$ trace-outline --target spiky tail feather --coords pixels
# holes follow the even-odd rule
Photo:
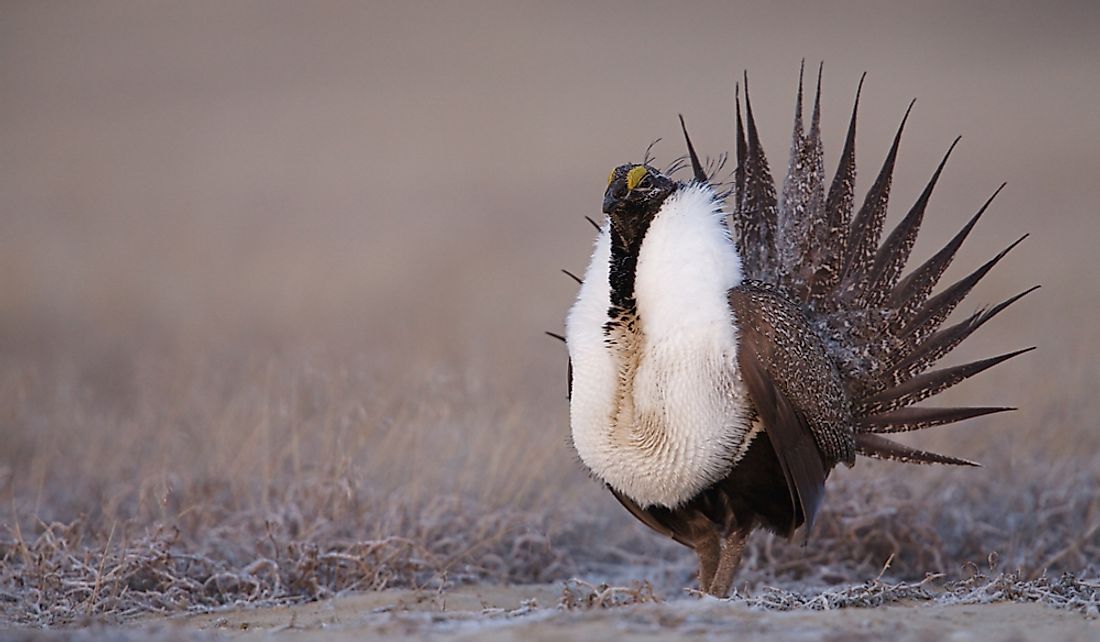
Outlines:
[[[821,73],[819,69],[810,129],[804,133],[802,117],[802,75],[800,71],[791,157],[779,198],[759,139],[745,75],[745,118],[743,122],[739,90],[736,99],[736,167],[732,213],[735,235],[748,277],[773,283],[805,305],[809,318],[819,330],[841,372],[854,405],[857,451],[866,456],[916,463],[974,464],[968,461],[915,449],[886,439],[882,434],[923,429],[1014,409],[1007,407],[928,408],[914,405],[1031,348],[940,370],[928,370],[981,326],[1035,288],[1031,288],[987,310],[980,310],[957,324],[941,329],[947,318],[979,282],[1023,237],[967,276],[932,297],[932,292],[963,242],[1003,185],[942,249],[907,275],[902,276],[938,179],[959,138],[953,141],[910,211],[881,244],[894,168],[904,126],[914,104],[908,107],[881,168],[854,219],[855,137],[861,78],[839,164],[826,195],[820,134]],[[694,147],[689,149],[697,178],[701,175]]]

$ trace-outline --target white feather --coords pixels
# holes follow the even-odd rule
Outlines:
[[[679,189],[666,200],[648,228],[639,252],[635,278],[635,296],[638,311],[637,340],[627,349],[610,346],[603,326],[608,322],[610,241],[609,223],[605,220],[576,302],[566,320],[566,336],[573,367],[571,418],[573,442],[583,462],[596,476],[644,507],[657,505],[675,508],[725,476],[748,445],[752,431],[747,395],[737,373],[738,335],[726,294],[742,280],[740,261],[725,224],[720,204],[709,187],[693,185]]]

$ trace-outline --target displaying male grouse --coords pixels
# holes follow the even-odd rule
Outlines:
[[[799,526],[811,527],[830,471],[840,462],[852,466],[858,455],[908,462],[974,465],[969,461],[909,448],[882,435],[931,427],[1010,409],[1001,407],[924,407],[915,404],[1026,350],[932,371],[930,367],[986,322],[1031,290],[944,328],[945,319],[1011,246],[958,282],[932,296],[933,289],[989,202],[933,257],[901,276],[946,156],[900,224],[881,241],[894,164],[905,118],[874,182],[854,217],[856,101],[838,168],[827,190],[820,133],[820,76],[808,133],[803,131],[800,79],[790,162],[778,197],[757,133],[746,84],[746,131],[737,99],[737,162],[728,209],[687,139],[693,179],[680,182],[644,163],[620,165],[611,172],[592,258],[565,324],[571,365],[571,438],[582,461],[637,519],[697,551],[700,589],[717,596],[727,596],[749,534],[759,526],[790,537]]]

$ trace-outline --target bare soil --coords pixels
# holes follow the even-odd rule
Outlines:
[[[202,615],[171,617],[167,629],[147,620],[135,625],[156,638],[195,633],[228,640],[327,642],[392,639],[502,641],[608,639],[624,637],[634,640],[706,640],[735,638],[748,641],[893,640],[897,642],[1043,640],[1077,641],[1100,640],[1100,620],[1037,604],[1015,603],[949,605],[904,601],[874,608],[800,609],[784,612],[754,608],[743,603],[682,596],[666,601],[615,607],[568,610],[557,606],[562,598],[562,585],[545,585],[464,587],[441,593],[399,590],[355,594],[313,603],[286,607],[229,609]]]

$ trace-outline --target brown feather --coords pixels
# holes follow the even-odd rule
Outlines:
[[[973,272],[930,299],[921,307],[903,331],[901,335],[912,337],[911,341],[922,341],[939,327],[956,307],[969,293],[978,282],[1007,254],[1029,235],[1024,235]]]
[[[746,74],[745,81],[745,101],[747,125],[747,149],[744,159],[743,189],[738,193],[739,201],[734,210],[734,217],[738,234],[738,246],[746,274],[752,278],[774,278],[775,274],[777,211],[776,188],[758,134],[750,100]]]
[[[898,128],[889,151],[877,177],[865,199],[851,226],[850,238],[842,282],[843,296],[849,299],[856,299],[866,286],[866,276],[871,267],[881,234],[887,211],[893,172],[902,134],[915,100],[909,106]]]
[[[745,177],[747,161],[747,144],[745,139],[744,126],[741,112],[740,93],[740,84],[735,84],[736,156],[737,164],[734,174],[734,205],[735,213],[737,212],[743,199],[745,190]]]
[[[1040,287],[1035,286],[1008,299],[988,310],[980,310],[968,318],[952,326],[937,331],[921,343],[914,345],[911,352],[899,354],[889,376],[884,378],[884,384],[895,386],[924,370],[951,351],[980,327],[1015,302]]]
[[[862,300],[866,306],[878,306],[888,297],[891,290],[896,284],[914,246],[928,202],[947,161],[960,138],[956,138],[947,151],[923,191],[906,216],[890,234],[878,250],[874,262]]]
[[[687,147],[693,171],[695,181],[701,184],[708,184],[708,177],[702,165],[689,136],[683,116],[679,114],[679,119]]]
[[[977,462],[917,449],[895,442],[875,434],[861,433],[856,436],[856,445],[860,454],[874,458],[893,460],[905,463],[958,465],[965,466],[981,466]]]
[[[780,293],[763,284],[750,281],[730,291],[730,303],[740,331],[738,363],[742,377],[787,481],[792,503],[799,506],[807,524],[811,526],[824,491],[824,482],[829,470],[839,461],[852,462],[854,455],[854,438],[849,404],[838,373],[820,340],[812,330],[801,311]]]
[[[850,222],[854,201],[854,191],[856,175],[855,152],[856,127],[860,96],[866,72],[860,78],[853,106],[844,146],[825,202],[826,240],[810,284],[810,300],[816,308],[834,309],[838,298],[832,294],[839,286],[848,246]]]
[[[908,323],[919,308],[924,304],[932,290],[948,267],[963,242],[981,217],[1006,184],[1002,183],[986,201],[978,211],[944,247],[903,279],[891,292],[888,305],[895,312],[888,330],[893,334],[900,334],[903,327]]]
[[[1001,355],[964,364],[933,371],[917,376],[898,386],[882,391],[859,403],[859,416],[867,416],[889,411],[916,403],[935,395],[987,369],[1014,357],[1032,351],[1034,346]]]
[[[1013,407],[955,407],[951,408],[907,407],[890,412],[867,416],[858,421],[859,431],[878,434],[901,432],[906,432],[953,423],[985,415],[1015,410]]]
[[[763,424],[767,435],[785,476],[792,503],[800,508],[808,530],[812,529],[812,525],[824,494],[824,484],[827,474],[821,454],[814,441],[812,430],[806,420],[769,378],[760,358],[752,348],[739,350],[739,362],[743,379]],[[791,535],[797,526],[793,520],[787,535]]]
[[[787,173],[784,179],[778,211],[777,261],[776,272],[778,277],[787,284],[789,292],[795,300],[806,301],[809,297],[809,286],[827,240],[824,219],[824,188],[825,178],[820,130],[820,70],[809,133],[804,134],[802,126],[802,77],[800,73],[798,95]]]

